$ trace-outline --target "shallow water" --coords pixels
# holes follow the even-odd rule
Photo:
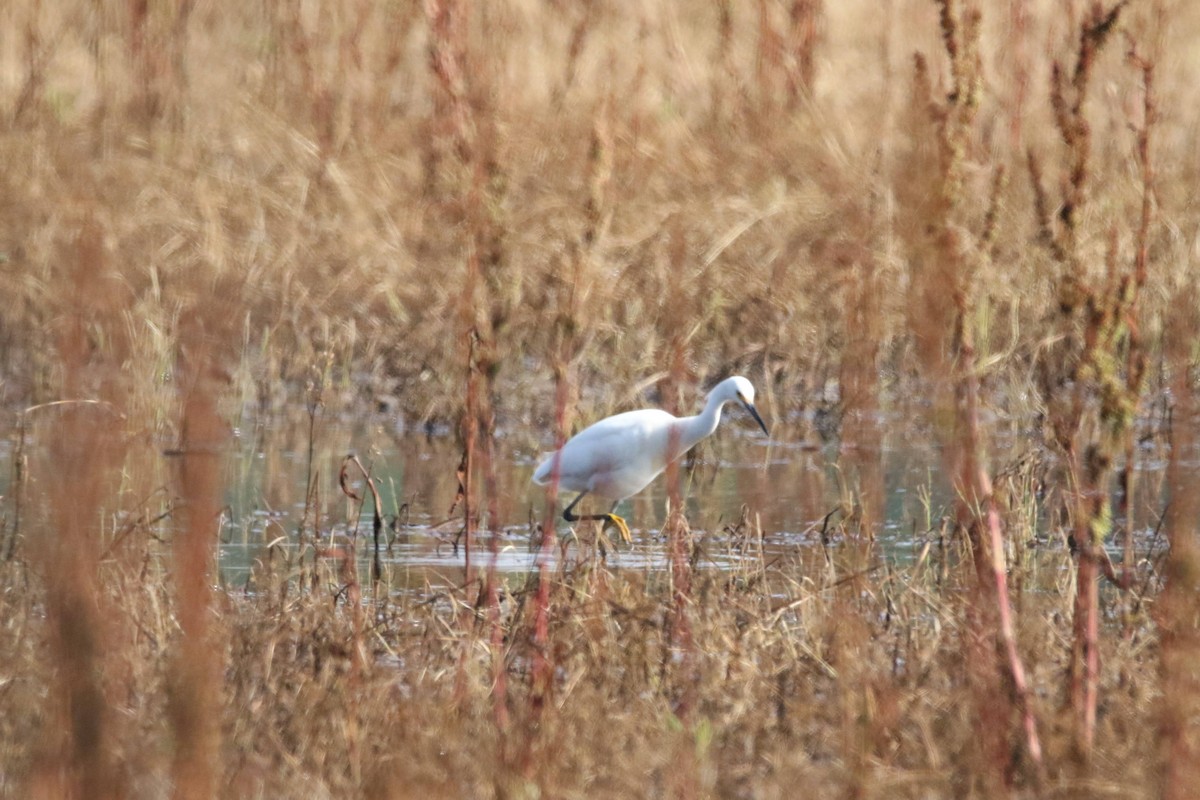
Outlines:
[[[736,418],[697,448],[679,477],[689,523],[700,544],[702,568],[736,570],[759,558],[769,561],[804,548],[836,546],[870,532],[876,556],[898,564],[911,563],[928,543],[935,542],[951,503],[940,452],[917,427],[883,419],[873,445],[841,451],[837,444],[764,436]],[[395,433],[383,419],[371,425],[326,421],[319,424],[312,456],[316,492],[310,504],[320,511],[321,552],[349,540],[357,519],[358,551],[364,575],[372,548],[370,503],[349,502],[338,489],[337,474],[345,455],[354,452],[371,472],[379,490],[386,523],[380,557],[390,584],[397,588],[460,585],[465,578],[461,507],[450,513],[457,489],[456,469],[462,456],[449,432]],[[220,554],[221,580],[228,586],[245,586],[255,560],[263,557],[268,543],[294,548],[303,514],[309,457],[307,426],[291,425],[237,432]],[[497,445],[498,517],[495,569],[515,581],[538,567],[537,527],[545,518],[546,490],[530,483],[530,475],[551,441],[529,431],[502,435]],[[666,476],[660,476],[650,487],[618,508],[633,529],[632,547],[615,540],[605,550],[609,567],[654,572],[668,568],[666,541],[661,533],[667,502]],[[1139,466],[1138,507],[1142,510],[1136,534],[1140,549],[1148,548],[1161,504],[1164,460],[1145,456]],[[560,546],[553,559],[581,559],[594,551],[596,528],[587,522],[576,530],[554,515]],[[1034,450],[1031,440],[1011,429],[993,432],[991,460],[993,475]],[[490,533],[483,531],[475,543],[470,562],[480,569],[492,564]],[[1063,537],[1039,517],[1038,540],[1047,548],[1062,548]],[[361,478],[351,482],[362,493]]]
[[[228,458],[218,566],[220,583],[230,588],[252,588],[255,563],[283,558],[294,567],[302,527],[321,533],[302,550],[306,559],[336,560],[354,540],[364,581],[373,551],[371,506],[344,497],[337,477],[346,454],[357,454],[379,488],[385,520],[380,555],[386,582],[397,589],[462,585],[466,577],[461,506],[453,511],[461,453],[450,431],[403,432],[388,418],[318,418],[310,436],[308,418],[301,414],[290,421],[250,423],[233,431]],[[937,542],[951,499],[940,452],[915,416],[897,414],[868,427],[867,446],[848,448],[791,433],[782,425],[766,438],[748,420],[732,414],[714,436],[698,445],[679,474],[687,519],[699,544],[699,567],[733,571],[790,557],[809,549],[873,540],[872,557],[900,565],[913,562],[928,544]],[[530,483],[531,472],[552,441],[549,431],[502,431],[496,446],[497,512],[495,569],[517,582],[538,565],[538,527],[546,517],[546,490]],[[632,547],[614,540],[605,550],[610,568],[658,573],[668,568],[666,543],[660,529],[666,516],[667,478],[661,475],[646,490],[619,506],[634,532]],[[1135,539],[1141,552],[1162,544],[1155,531],[1164,500],[1165,454],[1148,445],[1138,456]],[[991,472],[997,476],[1040,451],[1024,427],[1008,422],[989,431]],[[596,526],[587,522],[574,530],[554,514],[559,543],[553,559],[581,560],[595,553]],[[26,452],[35,465],[26,492],[26,520],[39,499],[38,454],[44,471],[54,469],[35,428],[27,433]],[[13,519],[11,486],[17,435],[0,438],[0,489],[8,522]],[[1044,509],[1051,502],[1040,495],[1036,539],[1041,548],[1062,550],[1064,537],[1048,523]],[[470,562],[478,569],[491,565],[492,534],[483,530],[475,542]],[[353,471],[351,484],[362,495],[364,481]],[[1118,559],[1122,543],[1109,543]]]

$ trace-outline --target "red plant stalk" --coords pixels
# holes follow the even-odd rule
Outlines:
[[[464,445],[464,450],[457,474],[459,486],[454,505],[462,504],[463,528],[461,534],[464,545],[463,552],[464,565],[463,602],[459,608],[458,621],[461,629],[471,633],[474,629],[472,622],[476,597],[475,577],[472,559],[475,519],[474,514],[473,479],[476,442],[476,381],[473,367],[474,349],[477,338],[474,328],[468,327],[465,333],[466,393],[465,404],[460,421]],[[467,690],[467,660],[472,647],[469,635],[460,649],[454,687],[455,702],[461,702],[465,699]],[[470,320],[466,310],[468,300],[464,300],[463,322],[469,326]],[[464,288],[464,298],[468,292]]]
[[[1033,765],[1035,775],[1040,779],[1043,771],[1042,742],[1038,737],[1037,718],[1033,713],[1032,695],[1016,640],[1012,603],[1008,591],[1008,572],[1004,550],[1004,536],[991,485],[991,478],[979,455],[982,448],[983,435],[979,428],[979,379],[976,373],[976,354],[973,343],[959,332],[959,373],[956,379],[961,430],[959,509],[960,522],[973,531],[972,544],[978,584],[985,600],[992,603],[992,609],[980,609],[996,629],[995,633],[1003,655],[1003,667],[1012,682],[1015,703],[1021,716],[1021,731],[1025,741],[1025,749]],[[958,325],[964,324],[965,316],[960,310]]]
[[[717,10],[717,44],[714,49],[708,72],[710,77],[710,113],[716,118],[725,113],[732,102],[727,89],[732,73],[733,10],[734,0],[716,0]]]
[[[559,452],[566,441],[569,427],[568,409],[572,390],[571,365],[581,346],[579,310],[587,293],[584,270],[587,257],[602,232],[606,190],[611,176],[611,142],[607,118],[609,106],[607,99],[600,106],[593,125],[589,170],[589,193],[585,208],[586,225],[582,237],[583,251],[574,251],[571,280],[566,300],[558,309],[555,321],[556,340],[551,356],[555,385],[555,452]],[[561,466],[556,455],[545,490],[545,510],[541,526],[542,541],[538,561],[538,588],[535,600],[533,640],[533,665],[531,703],[535,717],[541,713],[550,692],[553,666],[548,649],[550,578],[550,563],[556,548],[556,502],[559,492]]]
[[[504,649],[504,630],[501,623],[497,571],[499,540],[498,531],[492,530],[489,545],[490,555],[486,583],[488,618],[490,629],[489,647],[493,661],[493,683],[492,687],[493,709],[493,719],[498,729],[502,731],[507,730],[509,723],[507,703],[507,673]]]
[[[673,711],[679,720],[686,722],[696,702],[695,657],[693,636],[688,612],[691,600],[690,530],[684,513],[682,496],[679,487],[679,459],[669,462],[665,471],[668,490],[669,513],[665,523],[669,541],[671,566],[672,610],[669,645],[680,654],[681,691]],[[677,452],[679,435],[674,429],[670,434],[669,452]]]
[[[845,320],[843,328],[846,339],[846,354],[840,365],[840,383],[844,405],[842,438],[839,457],[847,462],[857,477],[861,512],[860,524],[852,529],[857,533],[865,532],[868,541],[872,541],[884,504],[884,486],[880,447],[878,374],[876,367],[880,343],[884,337],[880,323],[882,315],[877,259],[868,245],[872,232],[867,230],[862,233],[864,245],[851,247],[846,253],[850,275]],[[872,220],[879,212],[872,208]]]
[[[1132,578],[1133,547],[1132,542],[1135,420],[1145,373],[1145,355],[1138,322],[1139,299],[1147,278],[1148,242],[1153,215],[1154,174],[1150,148],[1151,134],[1157,114],[1153,90],[1153,65],[1131,47],[1127,58],[1142,73],[1144,118],[1137,130],[1137,149],[1142,181],[1141,219],[1136,234],[1137,246],[1132,273],[1117,276],[1118,244],[1115,224],[1110,231],[1107,284],[1101,293],[1088,293],[1086,328],[1081,363],[1086,366],[1091,383],[1101,384],[1100,437],[1081,452],[1077,443],[1071,450],[1077,491],[1075,539],[1080,551],[1069,693],[1077,715],[1077,746],[1080,757],[1088,758],[1094,745],[1099,683],[1099,601],[1098,580],[1101,573],[1118,586],[1127,587]],[[1125,567],[1118,577],[1101,544],[1111,525],[1107,489],[1113,457],[1122,448],[1126,457],[1122,478],[1126,493]],[[1083,403],[1084,381],[1077,381],[1075,415],[1078,420]],[[1124,378],[1110,364],[1120,357],[1124,348]],[[1118,5],[1108,17],[1115,21]]]
[[[986,515],[986,525],[989,533],[992,556],[993,579],[1000,627],[999,632],[1007,661],[1011,682],[1019,703],[1026,745],[1030,758],[1038,769],[1042,768],[1043,760],[1036,720],[1032,705],[1032,696],[1017,645],[1007,581],[1005,560],[1003,556],[1003,536],[999,515],[995,507],[994,499],[989,496]],[[986,472],[981,470],[979,477],[990,493],[990,484]]]
[[[561,357],[555,365],[555,455],[545,493],[545,512],[542,524],[542,541],[538,561],[538,589],[535,601],[535,619],[533,641],[533,691],[531,697],[535,714],[540,714],[548,698],[552,686],[553,663],[548,650],[548,627],[551,563],[556,547],[556,499],[558,494],[560,475],[560,451],[566,440],[568,400],[570,389],[565,359]]]
[[[787,47],[789,57],[786,77],[788,106],[789,110],[795,110],[806,93],[811,92],[815,81],[815,53],[818,42],[819,22],[823,4],[822,0],[792,0],[789,16],[789,31]]]
[[[179,0],[172,23],[170,44],[171,80],[173,92],[172,107],[173,122],[179,123],[184,103],[183,93],[187,90],[188,84],[187,61],[188,30],[191,16],[196,4],[196,0]]]
[[[472,561],[473,540],[475,531],[473,481],[477,433],[477,379],[473,366],[474,352],[478,337],[474,329],[469,326],[465,334],[467,354],[466,399],[461,423],[464,442],[464,453],[460,470],[460,485],[463,519],[464,565],[464,585],[468,607],[473,605],[474,567]],[[469,267],[467,283],[472,285],[475,270]],[[468,303],[466,296],[473,293],[472,289],[464,287],[464,305]],[[464,311],[464,322],[469,324],[471,320]]]
[[[125,795],[113,748],[115,722],[103,680],[112,609],[99,580],[101,536],[97,528],[104,488],[102,474],[120,470],[119,431],[109,418],[96,419],[96,411],[109,412],[112,406],[69,400],[25,410],[21,419],[22,431],[31,411],[52,406],[63,416],[48,435],[55,492],[51,504],[53,529],[29,541],[38,571],[45,576],[45,608],[53,679],[51,694],[57,708],[42,727],[49,752],[34,769],[27,792],[71,798],[113,798]],[[85,376],[91,356],[86,320],[111,314],[104,301],[109,288],[100,227],[89,221],[78,237],[73,271],[65,282],[69,301],[57,348],[63,372],[63,394],[71,399],[89,387]]]
[[[664,524],[669,538],[672,598],[673,604],[670,643],[682,653],[683,690],[677,703],[676,714],[681,720],[686,719],[694,700],[695,682],[692,678],[694,659],[692,635],[688,613],[691,591],[690,532],[684,512],[679,477],[680,459],[672,458],[668,462],[665,472],[668,494],[669,515]],[[670,371],[663,392],[668,412],[679,414],[679,391],[686,369],[686,315],[683,311],[692,307],[682,288],[689,283],[683,279],[687,261],[686,238],[683,230],[675,229],[671,236],[669,262],[675,294],[672,304],[674,333],[671,339]],[[680,431],[673,428],[669,433],[668,454],[679,452]]]
[[[358,575],[357,562],[358,524],[365,497],[354,491],[348,483],[347,467],[352,463],[357,467],[365,480],[374,500],[373,520],[377,546],[379,529],[382,522],[379,496],[370,474],[356,456],[346,456],[339,472],[339,485],[344,494],[359,504],[354,509],[354,526],[345,550],[338,555],[339,577],[345,592],[345,603],[351,614],[350,672],[348,678],[350,703],[357,705],[363,670],[366,658],[363,639],[364,617],[361,586]],[[361,757],[357,708],[354,708],[347,716],[344,728],[349,766],[353,779],[357,782],[361,776]],[[378,559],[377,550],[372,569],[373,583],[377,593],[379,578],[377,574]]]
[[[39,99],[46,80],[46,69],[56,49],[44,41],[40,27],[38,10],[41,4],[32,4],[32,9],[27,18],[24,33],[26,72],[21,90],[13,106],[11,118],[15,121],[20,121],[27,110],[33,107]]]
[[[1162,685],[1159,726],[1162,769],[1162,797],[1171,800],[1183,800],[1194,797],[1200,781],[1200,753],[1194,733],[1195,721],[1200,712],[1200,675],[1195,668],[1200,659],[1200,548],[1198,521],[1200,517],[1200,474],[1189,460],[1194,458],[1200,443],[1200,415],[1193,378],[1194,370],[1192,355],[1200,319],[1194,292],[1171,304],[1176,309],[1168,329],[1168,358],[1172,374],[1171,391],[1174,402],[1171,424],[1168,475],[1169,504],[1166,511],[1166,529],[1170,544],[1165,569],[1165,585],[1156,609],[1161,641],[1160,670]]]
[[[462,419],[464,446],[462,477],[464,524],[464,555],[465,573],[464,580],[468,593],[467,602],[473,606],[474,568],[472,561],[473,542],[475,530],[473,484],[479,417],[479,391],[476,365],[476,350],[480,343],[480,336],[476,323],[478,314],[476,305],[477,301],[480,267],[480,249],[478,245],[478,229],[482,193],[478,170],[474,170],[470,184],[465,187],[465,215],[472,229],[466,256],[466,267],[459,309],[464,338],[466,372],[466,396]],[[457,129],[462,154],[468,157],[470,150],[467,129]],[[467,120],[462,120],[461,125],[468,125]]]
[[[466,29],[466,12],[463,4],[456,0],[424,0],[425,14],[430,27],[429,66],[441,90],[440,107],[446,118],[443,123],[452,131],[454,147],[463,164],[471,163],[472,133],[469,104],[466,97],[467,81],[464,65],[465,57],[463,41]]]
[[[1139,55],[1132,43],[1127,56],[1128,61],[1143,74],[1143,116],[1141,124],[1137,129],[1137,146],[1138,160],[1141,170],[1142,196],[1140,219],[1137,232],[1133,279],[1130,289],[1136,293],[1145,285],[1148,271],[1148,245],[1154,212],[1155,175],[1151,147],[1151,133],[1158,115],[1154,90],[1154,62]],[[1134,567],[1133,534],[1136,523],[1135,484],[1136,438],[1131,427],[1125,443],[1125,463],[1121,476],[1122,491],[1126,504],[1123,569],[1122,581],[1125,586],[1132,584]],[[1141,343],[1141,333],[1136,314],[1130,313],[1126,321],[1129,331],[1129,345],[1126,357],[1127,385],[1140,389],[1145,370],[1145,353]]]
[[[926,344],[920,352],[935,380],[947,381],[954,390],[953,430],[945,440],[948,470],[953,474],[958,498],[957,519],[972,545],[977,589],[971,594],[968,614],[975,643],[993,642],[993,647],[968,650],[972,674],[978,678],[974,699],[990,778],[1012,782],[1004,729],[993,729],[988,721],[997,715],[996,700],[1006,702],[999,715],[1006,720],[1008,708],[1020,713],[1025,749],[1039,777],[1042,769],[1042,752],[1023,664],[1016,645],[999,517],[994,506],[991,481],[983,461],[983,439],[979,419],[977,359],[971,330],[973,276],[987,256],[995,229],[1004,176],[1002,168],[995,172],[989,205],[982,228],[974,241],[979,256],[972,256],[963,235],[967,228],[954,224],[964,198],[964,159],[982,88],[982,71],[979,47],[981,15],[977,7],[960,8],[949,0],[938,2],[943,43],[949,62],[953,90],[944,102],[932,92],[927,62],[919,54],[916,61],[918,97],[927,102],[939,141],[937,221],[930,242],[934,255],[924,277],[924,295],[932,312],[914,319]],[[1012,695],[1005,697],[997,680],[1001,671],[1009,675]]]
[[[489,557],[485,590],[490,630],[490,643],[493,660],[493,703],[495,723],[502,730],[507,727],[506,676],[503,648],[504,635],[500,622],[499,595],[496,570],[499,549],[500,494],[495,465],[495,384],[499,363],[497,344],[498,321],[504,315],[492,289],[499,278],[496,273],[501,267],[498,223],[491,218],[487,208],[496,198],[485,201],[499,168],[491,155],[494,148],[494,135],[482,136],[473,169],[472,189],[468,201],[468,215],[472,230],[469,258],[476,281],[482,268],[487,279],[483,283],[482,316],[476,311],[475,318],[480,321],[482,334],[474,339],[471,357],[470,395],[474,406],[474,436],[482,435],[482,463],[488,507]],[[476,108],[477,112],[486,113],[485,108]],[[472,447],[472,462],[476,452]]]
[[[185,336],[194,359],[191,384],[184,399],[181,425],[182,437],[179,489],[184,506],[185,525],[176,535],[173,542],[177,611],[181,635],[171,671],[171,690],[168,711],[174,734],[175,752],[171,771],[176,797],[200,800],[215,796],[218,784],[220,736],[219,713],[221,707],[219,650],[210,626],[214,602],[212,590],[215,546],[219,527],[221,476],[220,457],[227,430],[217,411],[214,370],[203,326],[198,320],[191,322],[192,331]]]
[[[758,8],[758,35],[755,70],[755,74],[760,103],[764,106],[773,104],[776,80],[783,57],[784,42],[771,18],[773,5],[765,0],[759,0],[757,4]]]
[[[983,527],[974,544],[976,568],[980,587],[987,587],[985,594],[994,604],[993,618],[997,626],[996,634],[1022,723],[1022,730],[1027,753],[1039,777],[1043,768],[1043,757],[1027,676],[1017,645],[1008,587],[1003,535],[1000,518],[994,502],[991,479],[980,458],[981,446],[978,401],[978,378],[975,372],[975,351],[972,343],[964,338],[960,348],[961,370],[958,380],[961,420],[964,426],[961,483],[972,515],[978,515],[976,528]]]
[[[494,405],[491,401],[493,393],[490,389],[484,393],[480,411],[480,425],[484,432],[482,454],[484,479],[488,505],[488,539],[489,558],[485,582],[488,622],[490,630],[489,649],[492,655],[493,671],[492,680],[493,718],[498,730],[507,730],[509,721],[507,705],[507,674],[504,655],[504,631],[500,621],[499,588],[497,572],[499,548],[500,495],[495,465],[495,420]]]
[[[359,535],[358,528],[365,496],[358,493],[348,483],[348,467],[352,464],[356,466],[363,478],[372,497],[373,505],[373,529],[375,548],[372,560],[371,576],[374,590],[378,594],[378,584],[382,578],[379,551],[379,540],[383,521],[382,502],[373,478],[357,456],[349,455],[344,460],[339,473],[339,485],[345,495],[359,504],[354,511],[354,522],[350,539],[348,560],[351,569],[343,568],[349,602],[353,601],[351,608],[355,611],[354,622],[354,641],[355,649],[351,659],[359,666],[366,659],[361,636],[362,628],[361,587],[358,577],[356,552]]]
[[[1085,516],[1086,512],[1080,511],[1081,521],[1075,525],[1075,539],[1079,547],[1073,630],[1071,696],[1072,708],[1076,711],[1079,754],[1084,756],[1091,752],[1094,741],[1098,692],[1099,660],[1099,596],[1098,592],[1099,562],[1089,541],[1091,536]]]
[[[1009,127],[1010,150],[1014,153],[1024,152],[1023,137],[1023,130],[1025,107],[1028,94],[1030,67],[1027,40],[1029,12],[1027,5],[1030,0],[1010,0],[1009,36],[1010,62],[1013,66],[1012,78],[1014,89]]]
[[[690,531],[683,507],[683,498],[680,488],[680,458],[669,458],[665,471],[668,497],[668,516],[664,523],[669,542],[672,608],[666,657],[677,665],[679,693],[673,704],[673,711],[677,719],[688,729],[692,710],[696,706],[698,681],[695,649],[690,617],[691,592]],[[670,250],[670,266],[675,294],[671,306],[673,311],[670,368],[662,387],[666,410],[679,415],[679,391],[686,369],[686,317],[684,310],[692,307],[685,296],[686,241],[683,230],[677,229],[672,232]],[[674,797],[693,798],[698,796],[696,752],[690,741],[684,740],[678,744],[672,759],[673,785],[670,792]],[[668,437],[668,454],[679,453],[680,431],[673,428]]]
[[[675,623],[673,628],[677,645],[684,646],[690,637],[687,624],[686,607],[690,594],[691,574],[689,556],[687,523],[683,508],[683,500],[679,485],[679,460],[673,460],[666,466],[666,476],[668,491],[669,515],[666,521],[667,531],[670,538],[672,593],[675,609]],[[671,452],[677,451],[679,446],[679,431],[672,430],[669,439]]]
[[[670,642],[683,651],[686,668],[691,648],[691,633],[687,613],[687,606],[690,595],[691,574],[688,547],[689,531],[683,508],[683,501],[679,485],[679,459],[672,459],[667,465],[665,472],[668,496],[668,516],[664,524],[669,540],[673,610]],[[668,453],[676,453],[679,448],[679,431],[672,429],[669,436]],[[673,363],[671,384],[675,386],[675,377],[682,362],[678,349]],[[669,390],[665,395],[672,399],[669,404],[673,413],[678,405],[673,400],[676,393]],[[687,704],[681,702],[682,710],[676,710],[681,719]]]
[[[153,58],[147,40],[148,21],[150,12],[150,0],[128,0],[128,11],[130,23],[129,44],[129,51],[135,73],[139,81],[141,111],[147,120],[155,116],[156,111],[154,98]]]
[[[1114,229],[1110,246],[1108,285],[1098,291],[1091,286],[1079,248],[1079,224],[1086,201],[1092,135],[1083,109],[1095,59],[1114,29],[1128,0],[1120,0],[1107,11],[1096,1],[1080,29],[1078,53],[1072,71],[1055,62],[1052,72],[1051,103],[1059,131],[1067,150],[1069,168],[1057,217],[1051,218],[1034,158],[1030,162],[1042,239],[1064,269],[1057,288],[1073,375],[1072,385],[1048,389],[1050,395],[1073,392],[1064,414],[1052,424],[1055,441],[1067,456],[1073,503],[1073,536],[1078,549],[1072,649],[1067,692],[1076,719],[1075,744],[1077,757],[1087,760],[1094,744],[1099,677],[1099,574],[1114,575],[1100,544],[1110,525],[1106,491],[1112,459],[1120,446],[1124,428],[1132,427],[1127,402],[1136,403],[1138,391],[1131,372],[1121,386],[1116,372],[1125,318],[1136,311],[1136,295],[1141,283],[1115,280],[1116,236]],[[1083,421],[1088,399],[1100,395],[1100,441],[1082,442]],[[1080,308],[1084,309],[1082,342],[1075,332]]]

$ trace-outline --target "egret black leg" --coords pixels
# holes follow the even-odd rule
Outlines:
[[[567,522],[586,521],[592,520],[605,522],[605,527],[612,526],[616,527],[625,543],[632,544],[632,536],[626,521],[614,513],[619,501],[614,503],[609,513],[603,514],[577,515],[573,513],[574,508],[588,492],[582,492],[564,509],[563,517]]]
[[[564,509],[563,516],[564,520],[571,522],[577,521],[581,519],[573,514],[574,507],[586,496],[587,492],[582,492]]]

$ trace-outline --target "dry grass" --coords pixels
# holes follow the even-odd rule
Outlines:
[[[1100,539],[1114,529],[1106,485],[1136,456],[1136,414],[1168,402],[1189,413],[1197,349],[1195,264],[1200,7],[1178,0],[1127,4],[1092,51],[1081,31],[1116,6],[1024,0],[984,6],[973,38],[971,4],[897,0],[881,3],[466,3],[455,0],[121,3],[20,1],[0,10],[0,405],[14,415],[13,477],[0,506],[0,791],[9,796],[464,796],[905,797],[1154,795],[1186,783],[1190,714],[1197,693],[1184,672],[1194,641],[1194,554],[1179,547],[1163,570],[1182,586],[1153,618],[1159,569],[1101,607],[1122,612],[1095,636],[1079,627]],[[342,562],[265,560],[251,596],[213,592],[205,532],[218,511],[223,420],[264,419],[305,405],[314,417],[388,404],[411,422],[462,424],[466,524],[485,533],[513,515],[494,478],[496,433],[591,419],[656,386],[664,406],[735,370],[754,379],[777,436],[815,439],[818,418],[840,423],[849,493],[842,546],[768,564],[750,548],[741,571],[716,575],[686,570],[687,521],[674,519],[675,574],[650,580],[589,562],[508,592],[493,584],[432,597],[376,595]],[[1004,526],[1017,651],[1023,656],[1046,766],[1032,765],[1013,714],[988,714],[976,668],[994,646],[976,610],[980,538],[952,536],[908,570],[888,568],[868,540],[883,513],[882,480],[871,454],[880,409],[920,410],[933,433],[988,466],[978,420],[1044,428],[1028,459],[964,493],[954,535],[988,509]],[[1054,527],[1078,533],[1085,555],[1027,556],[1043,490]],[[1195,483],[1182,466],[1195,432],[1185,423],[1148,441],[1175,459],[1169,491]],[[321,538],[320,494],[337,492],[331,476],[311,475],[299,543]],[[966,386],[975,405],[962,417],[947,398]],[[1166,536],[1191,530],[1176,512]]]
[[[492,651],[483,614],[466,613],[452,595],[400,596],[369,607],[368,658],[354,676],[355,625],[335,567],[322,569],[316,591],[298,591],[283,570],[258,574],[259,594],[223,596],[211,635],[223,643],[220,723],[222,796],[527,796],[694,796],[789,797],[797,791],[870,797],[963,797],[980,795],[980,753],[965,662],[971,650],[963,610],[971,571],[935,549],[918,567],[889,570],[867,551],[800,551],[793,561],[768,565],[750,553],[733,574],[697,574],[689,609],[692,655],[687,661],[669,639],[673,602],[666,578],[611,572],[595,562],[552,576],[548,649],[557,674],[545,710],[530,710],[534,582],[502,598],[503,645]],[[1094,763],[1083,776],[1070,774],[1069,720],[1059,715],[1071,596],[1067,585],[1043,587],[1022,596],[1020,646],[1029,656],[1051,772],[1041,792],[1050,796],[1102,790],[1117,796],[1154,796],[1156,744],[1153,636],[1149,619],[1140,613],[1132,641],[1110,636],[1105,643],[1104,705]],[[157,797],[168,791],[174,738],[165,713],[170,681],[166,658],[179,641],[169,580],[158,557],[134,572],[108,562],[99,572],[114,629],[98,664],[111,718],[102,747],[117,765],[119,796]],[[39,591],[30,596],[11,567],[6,572],[4,635],[8,681],[3,695],[6,791],[15,796],[58,779],[62,766],[54,726],[42,728],[54,672],[23,667],[45,662]],[[509,682],[507,729],[496,729],[491,700],[494,659],[503,663]],[[685,696],[695,699],[684,721],[678,709]],[[1017,781],[1018,794],[1035,794],[1026,777]]]
[[[166,5],[152,5],[144,24],[144,58],[131,51],[136,32],[125,7],[19,3],[5,9],[3,175],[4,322],[0,331],[8,401],[27,404],[59,396],[54,361],[35,335],[58,313],[65,257],[85,219],[99,226],[131,337],[143,348],[171,349],[180,309],[212,294],[238,299],[230,314],[264,403],[301,395],[311,365],[328,359],[337,383],[363,395],[398,397],[408,417],[459,418],[461,288],[480,215],[470,196],[482,193],[488,235],[480,300],[495,334],[503,413],[548,415],[552,318],[575,292],[582,386],[630,387],[666,368],[674,321],[663,302],[688,307],[687,370],[699,381],[741,368],[779,398],[768,406],[782,419],[838,373],[860,296],[857,275],[871,263],[881,365],[902,376],[912,369],[903,317],[910,271],[902,245],[919,235],[933,181],[928,123],[912,88],[911,53],[926,52],[936,90],[947,90],[934,5],[915,1],[885,5],[886,21],[868,9],[828,8],[820,17],[814,84],[789,112],[783,83],[789,60],[760,52],[760,25],[784,34],[783,8],[733,9],[727,43],[708,5],[687,16],[665,4],[632,15],[599,6],[582,20],[572,8],[503,5],[469,18],[455,42],[460,79],[486,73],[452,100],[428,62],[434,42],[420,4],[322,3],[224,7],[198,2],[181,29]],[[1035,246],[1037,217],[1024,167],[1028,150],[1038,155],[1051,189],[1067,169],[1049,103],[1050,59],[1069,61],[1075,43],[1062,14],[1031,6],[1017,61],[1004,13],[984,15],[983,87],[961,179],[981,218],[994,166],[1008,167],[992,260],[978,306],[982,356],[1012,356],[992,368],[1020,376],[1044,339],[1052,299],[1046,255]],[[1160,63],[1160,158],[1180,178],[1159,186],[1160,225],[1152,243],[1153,309],[1161,308],[1187,262],[1193,107],[1183,96],[1197,56],[1188,36],[1200,23],[1187,3],[1164,10],[1170,30],[1148,9],[1130,9],[1125,26]],[[1141,196],[1129,175],[1135,164],[1138,76],[1115,45],[1100,55],[1087,112],[1095,141],[1089,203],[1078,233],[1081,256],[1101,269],[1109,221],[1135,219]],[[490,131],[488,184],[472,189],[482,131]],[[1026,75],[1018,129],[1012,101],[1014,74]],[[608,406],[627,397],[584,398]]]

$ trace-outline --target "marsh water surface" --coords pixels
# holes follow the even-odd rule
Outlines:
[[[689,523],[700,545],[700,568],[735,569],[750,555],[771,559],[799,548],[834,546],[869,530],[878,556],[899,564],[913,562],[930,542],[938,543],[950,497],[941,454],[926,432],[897,420],[884,420],[876,429],[884,432],[869,447],[843,448],[835,441],[793,440],[780,432],[769,439],[735,418],[694,451],[679,475]],[[380,493],[385,523],[379,552],[390,582],[396,589],[461,584],[465,574],[461,506],[454,508],[461,451],[449,431],[399,432],[383,418],[369,422],[319,420],[310,453],[307,422],[259,426],[235,431],[219,560],[221,581],[231,587],[246,585],[254,564],[272,548],[295,548],[304,514],[319,521],[315,552],[342,552],[349,537],[357,536],[359,558],[365,562],[373,548],[371,503],[350,501],[338,488],[338,473],[347,454],[355,454],[372,475]],[[501,435],[496,449],[499,524],[477,535],[470,561],[481,569],[491,563],[490,537],[496,535],[496,570],[517,579],[538,565],[538,526],[545,520],[546,492],[529,481],[541,454],[550,449],[550,435],[524,431]],[[655,571],[667,568],[666,543],[661,533],[667,502],[666,476],[618,508],[633,529],[633,546],[614,541],[606,550],[609,567]],[[1161,506],[1163,462],[1149,454],[1139,463],[1137,541],[1148,548]],[[1018,428],[994,433],[991,460],[993,473],[1019,472],[1019,464],[1037,450]],[[597,529],[588,522],[572,529],[556,513],[557,558],[581,558],[592,552]],[[1061,549],[1065,537],[1048,523],[1037,504],[1037,546]],[[362,495],[363,480],[352,470],[351,485]]]

